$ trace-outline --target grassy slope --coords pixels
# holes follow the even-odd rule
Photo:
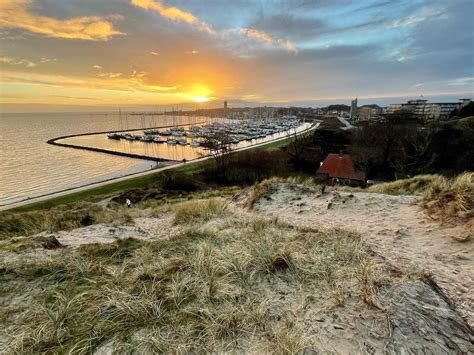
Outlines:
[[[157,352],[187,353],[192,352],[240,352],[244,349],[277,354],[295,353],[314,347],[327,345],[306,332],[316,321],[293,311],[295,306],[306,308],[313,316],[330,318],[335,308],[353,318],[352,312],[373,312],[371,307],[378,282],[389,283],[395,276],[384,263],[375,263],[370,251],[357,234],[338,230],[325,231],[302,229],[273,220],[250,219],[233,213],[222,199],[202,201],[192,201],[176,207],[172,216],[175,224],[180,225],[183,231],[167,240],[141,241],[133,239],[121,240],[111,244],[86,245],[76,250],[60,249],[46,257],[32,258],[28,255],[5,264],[1,281],[5,283],[4,295],[9,299],[34,296],[33,302],[23,302],[20,308],[13,303],[0,312],[0,320],[15,339],[6,344],[7,352],[89,353],[112,341],[120,353],[134,349],[144,353]],[[37,286],[31,291],[32,280]]]
[[[85,200],[90,198],[104,196],[121,191],[134,188],[141,188],[153,185],[158,177],[162,172],[139,177],[131,178],[124,181],[115,182],[102,186],[93,188],[78,192],[72,192],[69,194],[30,204],[10,210],[12,212],[23,212],[47,209],[60,205]],[[191,174],[196,173],[213,164],[213,160],[207,160],[198,162],[190,162],[186,165],[172,169],[176,173]],[[255,151],[260,150],[273,150],[281,148],[288,144],[288,139],[270,143],[250,149]],[[241,154],[244,152],[237,152],[234,154]]]

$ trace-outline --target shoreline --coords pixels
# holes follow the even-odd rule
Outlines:
[[[54,192],[47,193],[37,196],[6,204],[0,204],[0,211],[5,211],[9,210],[52,199],[69,195],[78,192],[86,191],[91,189],[108,185],[113,183],[120,182],[161,172],[195,164],[214,158],[211,156],[205,156],[207,157],[198,158],[184,163],[180,162],[159,168],[155,168],[145,171],[128,174],[126,175],[90,183],[76,187],[69,188]],[[268,144],[282,141],[289,138],[285,136],[264,142],[236,149],[232,153],[248,150],[263,146]],[[295,134],[299,135],[316,129],[320,127],[320,122],[313,122],[309,127]],[[90,132],[84,135],[92,134]]]

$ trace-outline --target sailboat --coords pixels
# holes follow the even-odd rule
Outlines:
[[[122,138],[122,134],[121,134],[117,132],[110,132],[112,133],[108,133],[107,136],[109,139],[120,140]],[[122,122],[121,113],[121,109],[119,109],[119,130],[122,130]]]

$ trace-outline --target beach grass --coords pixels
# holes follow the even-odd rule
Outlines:
[[[89,244],[76,249],[60,248],[44,256],[15,258],[5,263],[0,278],[5,287],[3,293],[11,300],[20,297],[24,300],[20,308],[11,303],[15,310],[5,307],[0,314],[0,318],[11,338],[0,351],[30,353],[88,353],[110,349],[117,352],[169,352],[178,353],[201,352],[244,352],[250,344],[254,352],[283,354],[298,353],[311,348],[319,338],[304,331],[314,320],[294,311],[294,307],[316,309],[318,315],[330,313],[350,300],[359,304],[361,311],[372,308],[370,301],[378,292],[377,282],[395,277],[384,264],[372,262],[372,253],[356,232],[337,230],[302,229],[274,219],[250,218],[232,213],[223,201],[213,199],[206,201],[194,201],[178,205],[170,213],[183,230],[165,240],[148,241],[129,238],[108,244]]]

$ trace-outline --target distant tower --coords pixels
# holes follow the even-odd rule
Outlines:
[[[351,101],[350,116],[350,120],[353,121],[356,119],[357,115],[357,98]]]
[[[227,101],[224,101],[224,109],[227,109],[228,107]]]

